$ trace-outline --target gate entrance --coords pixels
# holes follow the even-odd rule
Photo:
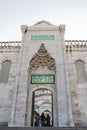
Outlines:
[[[35,91],[34,91],[32,95],[32,119],[31,123],[32,123],[31,125],[35,127],[51,126],[53,126],[53,106],[52,108],[53,104],[53,94],[50,90],[46,89],[39,89]]]

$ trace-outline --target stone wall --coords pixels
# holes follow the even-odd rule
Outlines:
[[[66,44],[66,57],[68,69],[68,74],[70,89],[71,95],[71,99],[73,115],[75,126],[87,126],[87,84],[86,79],[84,83],[77,82],[77,75],[76,71],[75,62],[79,60],[83,61],[85,66],[86,75],[87,77],[87,41],[84,41],[79,44],[79,42],[75,41],[74,40],[72,45],[71,42],[66,41],[66,43],[70,43],[71,44]],[[17,42],[15,45],[15,42],[7,42],[9,43],[2,42],[0,44],[0,71],[1,69],[2,63],[6,60],[10,60],[11,62],[11,67],[9,75],[8,82],[6,83],[0,83],[0,125],[7,125],[8,121],[9,122],[11,115],[13,100],[13,96],[15,88],[15,83],[16,77],[18,74],[18,64],[20,52],[20,47],[19,43],[21,42]],[[34,42],[31,47],[31,43],[29,46],[31,49],[29,53],[30,56],[28,60],[32,58],[37,51],[40,45],[40,42],[36,48],[35,47]],[[51,56],[56,57],[57,52],[52,53],[52,50],[57,48],[55,47],[60,47],[59,45],[55,46],[52,44],[51,43],[52,47],[50,47],[50,44],[47,44],[46,46],[51,55]],[[27,46],[25,52],[29,50],[28,49]],[[60,52],[57,53],[60,54]],[[23,59],[26,60],[26,58]],[[23,63],[24,65],[26,64],[24,63]],[[28,64],[27,65],[28,67]]]
[[[74,122],[76,126],[87,126],[87,82],[82,83],[78,83],[77,81],[77,77],[75,63],[78,60],[82,60],[84,62],[86,74],[87,76],[87,46],[82,45],[80,46],[72,45],[74,46],[69,45],[67,46],[66,44],[66,56],[68,68],[69,84],[70,85],[71,97],[72,106],[73,116]],[[11,62],[11,67],[9,76],[8,81],[8,83],[0,83],[0,124],[7,124],[7,121],[8,123],[10,119],[11,109],[12,109],[13,97],[15,83],[17,72],[18,62],[19,60],[20,46],[14,46],[15,43],[8,43],[7,45],[3,43],[0,47],[0,71],[3,61],[8,60],[12,61]],[[34,55],[33,53],[32,56]],[[13,44],[13,46],[11,45]],[[33,47],[32,49],[34,49]],[[49,51],[50,53],[50,50]]]
[[[1,72],[2,63],[7,60],[11,62],[11,66],[9,74],[8,81],[7,83],[0,83],[0,125],[6,125],[7,123],[8,121],[9,123],[11,112],[13,100],[13,96],[15,84],[16,74],[17,76],[17,71],[19,56],[20,47],[11,47],[13,46],[9,47],[5,46],[0,46],[0,70]]]
[[[87,74],[87,48],[86,44],[82,45],[84,44],[80,45],[79,44],[77,45],[73,45],[72,47],[72,43],[71,45],[66,46],[66,53],[68,68],[69,84],[70,84],[72,104],[73,115],[75,126],[87,126],[87,76],[86,78]],[[86,75],[85,76],[86,81],[85,79],[84,82],[78,82],[78,78],[77,76],[82,76],[79,72],[79,75],[77,74],[77,69],[76,71],[77,67],[75,65],[76,61],[77,63],[78,61],[82,61],[84,63],[85,71]],[[79,69],[83,68],[80,66],[79,66]],[[83,72],[84,70],[82,70],[83,75],[85,73]],[[82,78],[80,77],[79,77],[80,80]],[[78,71],[80,72],[79,70]]]

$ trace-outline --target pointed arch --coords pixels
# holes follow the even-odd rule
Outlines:
[[[8,82],[9,74],[11,66],[11,61],[9,60],[4,60],[2,63],[0,73],[0,83],[7,83]]]
[[[80,83],[86,82],[87,78],[86,73],[84,61],[80,60],[78,60],[75,62],[76,72],[77,78],[77,82]]]

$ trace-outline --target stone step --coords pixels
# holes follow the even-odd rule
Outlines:
[[[0,130],[87,130],[87,127],[0,127]]]

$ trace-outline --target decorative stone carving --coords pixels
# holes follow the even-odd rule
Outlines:
[[[59,28],[59,30],[63,32],[64,34],[65,32],[65,25],[60,25]]]
[[[78,57],[74,59],[73,58],[74,64],[78,61],[83,61],[81,62],[86,63],[87,61],[86,59],[82,57],[83,58],[80,57]]]
[[[44,45],[44,43],[42,43],[38,51],[32,58],[30,61],[30,68],[31,72],[33,70],[35,70],[41,66],[44,67],[45,66],[50,70],[55,70],[55,62],[54,58],[51,57],[47,51]]]

